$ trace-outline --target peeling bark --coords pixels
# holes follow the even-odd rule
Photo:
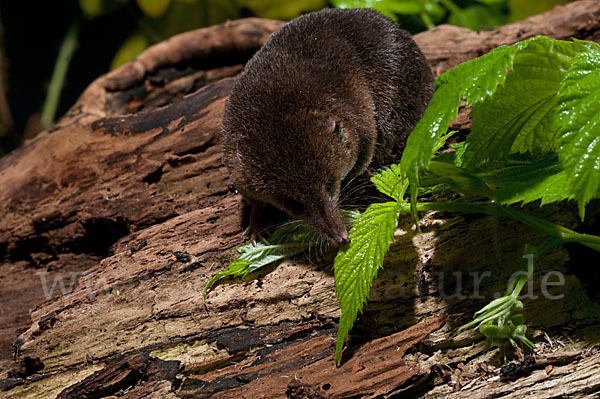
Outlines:
[[[489,398],[533,395],[540,398],[594,396],[600,389],[598,339],[600,310],[594,301],[597,276],[579,268],[566,248],[557,249],[537,261],[533,283],[540,298],[526,301],[525,316],[538,349],[536,359],[525,358],[503,368],[496,351],[484,352],[482,339],[474,332],[451,334],[496,293],[503,293],[510,275],[521,267],[523,242],[538,243],[543,237],[516,223],[491,217],[434,213],[424,216],[422,233],[416,233],[409,220],[402,220],[385,264],[372,289],[369,304],[352,331],[341,368],[335,368],[332,356],[339,312],[330,265],[325,259],[316,265],[304,258],[284,262],[259,278],[234,285],[219,285],[209,294],[206,309],[202,301],[202,289],[209,277],[226,266],[241,243],[242,202],[229,186],[220,153],[219,130],[224,104],[240,67],[281,23],[258,19],[247,19],[182,34],[150,48],[134,62],[95,80],[61,121],[0,161],[0,393],[7,398],[127,397],[132,398],[219,397],[416,397]],[[579,1],[519,23],[480,33],[445,25],[415,37],[437,74],[494,48],[540,34],[558,38],[600,39],[600,3],[593,1]],[[530,210],[565,225],[576,225],[576,208],[568,204]],[[560,300],[541,296],[538,288],[549,271],[562,274],[565,283],[550,290]],[[456,126],[468,131],[469,118],[462,112]]]

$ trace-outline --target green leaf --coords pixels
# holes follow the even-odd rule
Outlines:
[[[378,9],[382,9],[396,14],[411,15],[422,13],[423,9],[422,1],[416,0],[386,0],[377,2],[374,8]]]
[[[102,0],[79,0],[80,7],[87,16],[92,17],[98,16],[102,13],[104,9]]]
[[[476,0],[479,2],[488,5],[502,5],[506,3],[506,0]]]
[[[237,0],[238,6],[242,6],[252,10],[256,16],[261,17],[275,19],[290,20],[300,15],[301,13],[321,9],[327,6],[327,2],[324,0],[300,0],[292,1],[270,0]]]
[[[398,20],[398,15],[406,15],[410,16],[415,15],[419,15],[424,16],[429,19],[429,12],[436,12],[440,7],[436,5],[432,8],[430,2],[424,2],[421,0],[334,0],[330,3],[337,8],[371,8],[376,10],[394,20]]]
[[[335,259],[334,270],[336,289],[342,313],[339,324],[336,347],[336,365],[340,362],[342,349],[346,338],[353,325],[359,311],[361,311],[369,295],[371,284],[377,273],[378,268],[382,266],[384,257],[388,250],[396,228],[399,214],[399,204],[395,202],[373,204],[357,219],[349,233],[350,243],[340,249]]]
[[[507,205],[518,203],[526,204],[534,201],[541,200],[541,205],[573,198],[566,183],[567,176],[560,166],[557,155],[553,153],[547,153],[543,155],[521,154],[512,155],[501,167],[478,174],[479,177],[495,188],[493,194],[494,201]]]
[[[105,14],[128,3],[131,0],[79,0],[79,4],[86,17],[92,18],[100,15]]]
[[[148,16],[152,18],[157,18],[161,16],[165,13],[169,6],[172,0],[136,0],[137,3],[141,10]]]
[[[467,141],[469,147],[465,154],[465,166],[473,170],[483,169],[491,167],[507,158],[510,153],[533,151],[547,151],[553,149],[553,140],[556,130],[552,125],[552,116],[556,102],[556,93],[572,59],[578,52],[587,50],[586,46],[580,42],[566,42],[543,37],[539,37],[522,43],[519,50],[515,55],[511,70],[503,86],[498,88],[493,96],[487,98],[472,110],[473,123]]]
[[[278,228],[270,235],[268,244],[258,242],[254,245],[248,242],[237,250],[241,255],[225,269],[212,276],[206,284],[203,290],[203,300],[210,288],[219,280],[226,277],[231,276],[235,278],[243,278],[263,267],[283,259],[289,258],[299,254],[314,246],[321,244],[323,239],[315,233],[307,222],[302,220],[294,220]],[[352,211],[342,210],[342,215],[344,219],[344,223],[348,226],[352,225],[360,216],[359,211]]]
[[[572,0],[537,0],[533,1],[513,0],[508,0],[509,12],[509,21],[517,21],[525,19],[530,16],[539,14],[552,9],[557,5],[569,3],[568,2]]]
[[[139,33],[131,36],[125,41],[117,51],[112,61],[111,66],[111,70],[115,69],[124,64],[134,59],[139,55],[149,46],[149,42],[145,35]]]
[[[343,8],[341,9],[350,8],[367,8],[372,7],[373,3],[375,3],[375,1],[367,0],[332,0],[331,3],[335,8]]]
[[[600,45],[590,45],[590,51],[583,52],[576,56],[560,88],[558,95],[559,100],[556,125],[559,131],[556,137],[557,149],[560,161],[567,175],[567,183],[578,202],[580,216],[583,220],[585,213],[585,206],[590,200],[599,196],[600,192]]]
[[[451,146],[449,147],[455,151],[448,150],[438,153],[431,161],[436,161],[448,163],[455,165],[453,166],[461,167],[462,165],[464,152],[466,147],[466,142],[460,142],[449,145]]]
[[[244,260],[238,258],[227,267],[227,269],[221,271],[212,276],[204,286],[202,296],[204,302],[206,299],[206,295],[209,289],[219,280],[228,276],[232,276],[238,278],[242,278],[249,273],[249,267],[251,262]]]
[[[394,164],[389,167],[383,169],[371,177],[371,181],[381,193],[385,194],[398,201],[402,201],[408,185],[407,179],[402,179],[400,165]]]
[[[404,177],[408,178],[411,189],[411,204],[415,221],[417,221],[416,208],[416,201],[418,192],[420,171],[427,168],[430,161],[440,146],[440,141],[446,133],[451,119],[456,117],[462,99],[467,100],[467,107],[481,102],[496,91],[498,87],[504,83],[509,69],[512,65],[515,53],[519,50],[519,46],[502,46],[479,58],[466,62],[439,76],[436,80],[436,88],[435,93],[424,115],[408,138],[400,164]]]
[[[203,290],[203,299],[211,287],[220,279],[228,276],[232,276],[236,278],[243,278],[248,274],[254,272],[263,267],[275,262],[301,253],[305,251],[310,247],[317,244],[318,237],[306,222],[295,220],[275,230],[269,238],[269,245],[258,241],[256,244],[248,243],[237,249],[241,255],[224,270],[219,272],[209,279]],[[351,213],[346,217],[351,217],[356,213]]]
[[[244,278],[250,273],[254,272],[263,267],[283,259],[288,258],[301,253],[305,251],[313,244],[307,236],[306,241],[275,244],[270,245],[258,242],[254,246],[252,243],[248,243],[238,249],[241,255],[225,269],[217,273],[209,279],[203,290],[203,299],[211,287],[219,280],[225,277],[231,276],[237,278]]]
[[[188,31],[202,27],[221,23],[227,20],[240,18],[240,7],[232,0],[177,0],[171,2],[170,6],[160,18],[153,18],[147,17],[140,21],[140,25],[144,28],[144,33],[148,34],[154,41],[160,41],[179,33]]]
[[[446,9],[434,1],[426,1],[424,5],[424,10],[423,14],[426,14],[430,20],[433,25],[433,22],[438,23],[444,18],[447,12]]]
[[[497,13],[488,7],[478,4],[474,4],[456,12],[452,12],[448,20],[448,23],[453,25],[465,27],[472,30],[482,30],[491,29],[502,24],[506,23],[506,17],[502,14]]]
[[[330,3],[337,8],[371,8],[379,10],[385,10],[399,14],[417,14],[423,11],[422,1],[418,0],[334,0]]]
[[[450,163],[435,161],[431,161],[429,166],[423,173],[421,180],[422,187],[429,187],[441,184],[445,184],[461,194],[488,198],[492,198],[492,191],[488,185],[479,177],[475,174],[463,168],[458,167]]]
[[[464,165],[473,170],[495,168],[495,164],[508,157],[511,153],[531,151],[548,151],[554,147],[550,138],[556,131],[549,122],[555,104],[555,94],[574,56],[579,52],[588,51],[593,45],[588,42],[565,42],[543,37],[535,37],[508,47],[500,47],[481,57],[462,64],[438,77],[436,81],[436,92],[424,116],[409,137],[400,163],[403,175],[408,178],[411,189],[411,205],[416,222],[416,206],[421,170],[427,169],[441,138],[448,128],[449,120],[455,116],[461,100],[465,100],[468,107],[474,106],[473,113],[475,119],[464,155]],[[570,181],[578,181],[581,201],[584,203],[599,192],[594,177],[587,182],[575,176]],[[591,163],[589,155],[584,158],[584,152],[590,145],[595,148],[590,134],[587,147],[579,146],[578,157],[566,156],[570,151],[563,151],[564,159]],[[563,134],[565,144],[574,135]],[[557,179],[549,182],[553,185],[559,184]],[[566,92],[564,100],[573,95]],[[594,93],[588,101],[593,101]],[[583,184],[588,189],[580,189]]]
[[[498,298],[491,302],[483,308],[476,312],[472,321],[458,328],[456,332],[457,334],[469,328],[477,329],[487,323],[495,321],[503,317],[509,316],[512,308],[518,300],[514,297],[510,295]]]

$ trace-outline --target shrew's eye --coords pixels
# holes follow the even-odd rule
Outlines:
[[[336,121],[333,127],[332,134],[332,135],[338,139],[341,144],[347,145],[347,142],[346,137],[343,130],[342,131],[341,123],[340,121]]]
[[[342,137],[341,125],[340,121],[336,121],[331,115],[324,120],[324,124],[325,130],[328,134],[334,135],[340,138]]]
[[[335,123],[334,131],[333,129],[333,134],[341,135],[341,128],[340,123],[341,122],[337,121]]]

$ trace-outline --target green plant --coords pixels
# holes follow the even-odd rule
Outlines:
[[[547,11],[559,4],[565,4],[570,0],[544,0],[533,2],[506,0],[330,0],[332,5],[339,8],[345,8],[360,7],[373,8],[394,19],[398,20],[402,27],[414,33],[431,28],[442,23],[446,23],[475,30],[490,29],[508,22],[524,19],[529,16]]]
[[[534,350],[534,345],[525,335],[527,328],[525,324],[523,315],[514,313],[523,310],[523,303],[517,299],[521,290],[526,283],[528,278],[533,273],[533,264],[530,263],[524,275],[519,278],[515,278],[509,286],[504,297],[499,298],[491,302],[474,314],[474,320],[460,327],[456,333],[474,326],[486,337],[485,351],[493,345],[498,345],[505,363],[506,363],[505,347],[509,344],[516,348],[520,344],[531,350]],[[526,251],[531,250],[530,259],[533,260],[533,253],[537,249],[526,244]]]
[[[284,2],[276,0],[156,0],[134,0],[142,13],[137,19],[137,29],[130,37],[126,39],[115,55],[111,67],[113,69],[136,57],[150,45],[164,40],[173,35],[198,28],[221,23],[227,20],[241,18],[243,10],[260,17],[288,20],[292,19],[304,12],[320,9],[327,5],[326,0],[305,0],[289,2]],[[133,2],[133,0],[79,0],[79,5],[85,16],[93,18]]]
[[[370,178],[378,190],[393,200],[388,202],[371,204],[361,215],[354,215],[349,244],[339,250],[334,263],[336,289],[342,311],[336,347],[336,363],[340,361],[344,340],[367,300],[372,282],[388,250],[399,215],[412,213],[418,227],[418,212],[432,210],[479,213],[510,218],[548,235],[548,239],[537,245],[526,245],[525,251],[538,257],[553,247],[568,242],[578,242],[600,252],[600,237],[578,233],[549,221],[517,210],[509,206],[537,201],[542,205],[557,201],[576,200],[580,216],[584,218],[586,205],[591,199],[600,197],[600,48],[596,43],[580,41],[566,42],[543,37],[536,37],[510,46],[502,46],[479,58],[460,65],[437,78],[435,94],[424,116],[409,137],[400,163],[387,168]],[[529,347],[522,316],[513,314],[523,307],[517,298],[530,271],[514,281],[504,297],[497,299],[475,314],[475,319],[458,331],[475,326],[487,337],[489,344],[520,343]],[[439,152],[453,132],[447,133],[450,120],[455,117],[462,101],[472,109],[473,125],[466,142],[454,145],[455,152]],[[419,197],[444,188],[450,188],[464,195],[460,202],[418,202]],[[248,268],[263,266],[265,258],[259,254],[260,248],[245,247],[243,254]],[[290,244],[276,230],[273,250]],[[305,248],[310,244],[310,234],[305,232],[289,242],[302,241]],[[238,275],[230,266],[222,275]],[[250,252],[257,254],[256,258],[248,258]]]
[[[71,58],[76,48],[77,37],[79,28],[79,23],[75,22],[70,27],[61,45],[47,92],[42,111],[40,121],[42,126],[47,127],[54,121],[60,98],[62,87],[65,80]]]
[[[305,0],[289,2],[272,0],[134,0],[142,12],[137,21],[138,28],[122,45],[115,56],[111,65],[113,69],[134,58],[152,43],[158,42],[178,33],[240,17],[247,12],[260,17],[288,20],[295,18],[304,12],[321,9],[328,5],[327,0]],[[436,25],[445,22],[474,29],[489,29],[515,19],[524,17],[550,9],[554,5],[568,0],[546,0],[534,6],[503,0],[468,0],[457,3],[450,0],[330,0],[330,4],[336,8],[365,7],[374,8],[391,17],[400,21],[414,32],[432,28]],[[133,0],[79,0],[79,5],[85,16],[92,18],[125,6]]]
[[[479,0],[467,1],[468,4],[461,8],[453,0],[331,0],[332,5],[338,8],[351,8],[358,7],[373,8],[395,20],[400,20],[402,26],[407,25],[413,32],[432,28],[436,25],[445,22],[474,29],[488,29],[506,23],[507,15],[505,9],[505,0]]]

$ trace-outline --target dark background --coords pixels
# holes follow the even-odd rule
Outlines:
[[[5,87],[14,125],[14,130],[9,140],[4,141],[4,149],[9,150],[18,145],[23,135],[32,136],[41,128],[36,121],[45,98],[47,86],[54,67],[54,63],[62,41],[73,21],[81,17],[81,12],[76,2],[66,1],[39,1],[35,2],[6,0],[0,3],[0,13],[3,31],[4,52],[3,73],[5,77]],[[80,25],[78,44],[70,63],[57,111],[57,116],[64,114],[87,85],[97,77],[109,70],[113,56],[122,43],[136,28],[136,19],[142,14],[134,2],[116,11],[86,21]],[[32,13],[32,5],[36,9]]]
[[[146,46],[161,41],[176,33],[245,16],[257,16],[282,19],[290,19],[304,12],[328,6],[339,7],[361,5],[365,0],[303,0],[289,1],[267,0],[131,0],[0,0],[0,157],[46,128],[40,121],[40,113],[46,100],[47,90],[61,45],[70,27],[77,22],[79,28],[74,51],[64,81],[60,82],[62,90],[53,121],[63,115],[92,81],[116,66],[115,59],[120,50],[127,50],[118,63],[134,57],[144,48],[127,46],[126,41],[134,35],[143,38]],[[408,9],[403,13],[394,8],[395,12],[388,11],[398,4],[398,0],[381,0],[377,3],[379,10],[399,20],[401,26],[413,34],[441,23],[450,23],[474,29],[488,29],[553,7],[568,0],[538,0],[531,2],[516,0],[463,0],[411,0],[411,4],[421,9],[417,15],[414,10]],[[143,8],[143,3],[155,4],[167,2],[169,6],[158,15]],[[90,11],[90,6],[101,5],[97,11]]]

